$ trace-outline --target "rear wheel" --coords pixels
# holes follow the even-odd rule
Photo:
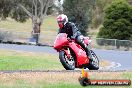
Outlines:
[[[92,61],[91,59],[88,67],[89,70],[98,70],[99,68],[99,60],[95,53],[91,50],[90,50],[92,57]]]
[[[73,55],[71,54],[70,58],[69,59],[64,51],[60,51],[59,53],[59,57],[60,61],[65,69],[68,70],[74,70],[75,68],[75,59]]]

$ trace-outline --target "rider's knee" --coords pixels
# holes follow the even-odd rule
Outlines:
[[[76,40],[78,43],[82,43],[84,40],[84,39],[83,35],[81,35],[77,37]]]

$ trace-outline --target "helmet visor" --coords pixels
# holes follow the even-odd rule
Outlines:
[[[60,28],[63,28],[64,24],[64,21],[58,21],[58,24]]]

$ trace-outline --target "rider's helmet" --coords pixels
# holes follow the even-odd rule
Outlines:
[[[65,15],[64,14],[60,14],[57,18],[58,26],[59,24],[59,26],[61,30],[68,21],[68,17]]]

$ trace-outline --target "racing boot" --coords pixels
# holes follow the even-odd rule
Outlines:
[[[91,53],[89,49],[87,47],[85,50],[87,55],[90,60],[93,60],[93,58]]]
[[[91,60],[93,60],[92,54],[91,53],[86,44],[83,43],[82,47],[83,47],[86,53],[87,57]]]

